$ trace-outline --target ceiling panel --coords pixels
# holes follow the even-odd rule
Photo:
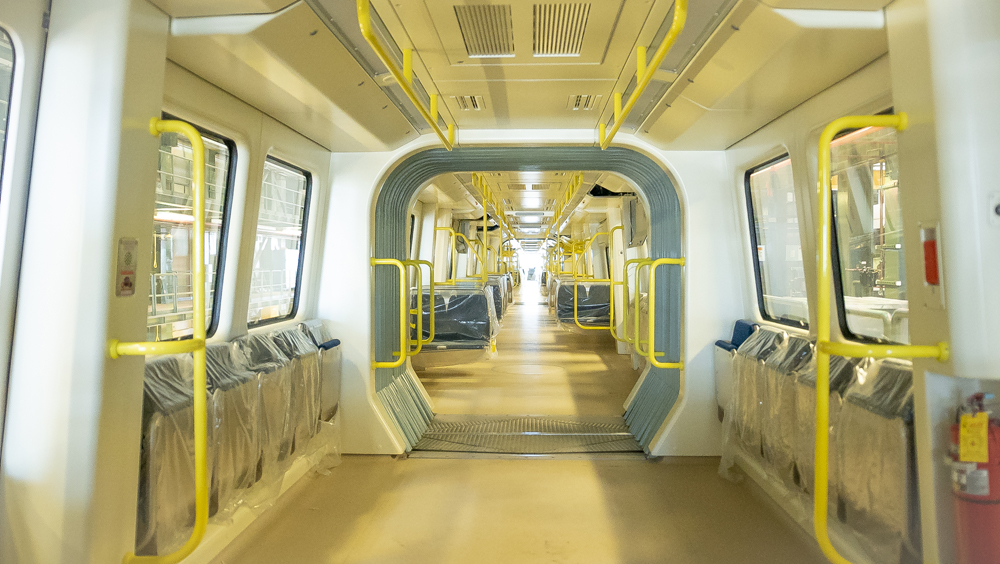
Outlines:
[[[189,17],[240,14],[258,14],[275,12],[291,4],[292,0],[149,0],[153,4],[172,17]]]
[[[753,12],[701,66],[696,74],[686,77],[667,93],[666,100],[654,122],[645,124],[643,137],[663,149],[705,150],[724,149],[886,53],[887,46],[885,30],[819,29],[800,28],[766,7],[758,6]]]
[[[327,148],[340,151],[383,150],[394,148],[417,136],[408,122],[385,94],[307,5],[302,3],[247,35],[173,36],[168,42],[168,58],[185,68],[270,115]]]

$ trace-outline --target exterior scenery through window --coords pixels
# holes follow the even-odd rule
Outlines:
[[[265,163],[258,219],[248,315],[248,322],[252,324],[293,316],[301,276],[303,235],[306,219],[306,207],[309,194],[310,177],[303,171],[269,157]]]
[[[899,196],[896,130],[889,128],[874,128],[870,127],[851,132],[835,140],[831,149],[832,174],[831,183],[836,230],[836,242],[840,266],[841,296],[848,332],[854,335],[908,344],[908,311],[906,277],[904,259],[902,215]]]
[[[10,38],[4,30],[0,28],[0,171],[2,171],[9,118],[12,93],[12,81],[14,66],[14,53]]]
[[[808,323],[808,306],[791,162],[790,158],[785,156],[751,170],[747,177],[747,196],[753,225],[754,255],[759,303],[762,315],[767,319],[795,326],[806,327]]]
[[[192,148],[186,137],[173,133],[160,134],[159,171],[156,182],[150,296],[147,320],[147,339],[153,341],[169,340],[192,336],[193,329],[192,237],[193,233]],[[222,230],[229,178],[230,150],[221,139],[203,134],[206,153],[206,220],[205,243],[206,325],[210,327],[215,301],[216,278],[222,241]]]

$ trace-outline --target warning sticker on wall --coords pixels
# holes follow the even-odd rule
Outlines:
[[[978,465],[974,463],[952,462],[952,478],[954,491],[957,492],[975,496],[989,496],[989,471],[986,469],[978,469]]]
[[[115,296],[120,297],[128,297],[134,295],[135,291],[136,277],[136,267],[138,259],[138,241],[134,238],[120,238],[118,248],[116,286]]]
[[[960,426],[959,460],[963,462],[970,462],[985,463],[989,461],[988,448],[988,436],[989,416],[985,411],[973,414],[961,414]]]

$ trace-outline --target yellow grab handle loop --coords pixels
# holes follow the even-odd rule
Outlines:
[[[675,0],[673,8],[674,12],[671,26],[660,45],[655,52],[651,61],[646,64],[637,65],[637,84],[624,107],[621,107],[621,95],[616,93],[614,110],[615,118],[610,130],[607,129],[603,119],[599,125],[599,140],[601,149],[607,149],[624,122],[643,93],[655,75],[658,68],[684,28],[687,14],[688,0]],[[636,54],[644,61],[646,56],[645,48]]]
[[[188,340],[160,342],[121,342],[113,339],[109,342],[108,351],[111,358],[129,355],[139,356],[157,354],[168,354],[193,353],[193,389],[195,480],[195,520],[192,532],[187,541],[176,551],[165,555],[149,556],[136,556],[132,551],[123,557],[123,564],[175,564],[182,561],[196,549],[203,538],[207,527],[209,507],[209,495],[207,477],[207,422],[206,403],[207,389],[205,355],[206,326],[205,277],[204,242],[205,238],[205,152],[202,136],[191,124],[177,120],[163,120],[152,118],[149,127],[151,134],[155,136],[168,132],[184,135],[191,143],[193,160],[192,180],[193,236],[192,268],[193,284],[193,337]]]
[[[949,350],[947,343],[940,343],[935,346],[903,345],[873,345],[854,343],[836,343],[830,341],[831,263],[831,145],[835,136],[843,130],[870,127],[891,127],[901,131],[907,128],[908,120],[905,112],[897,115],[849,116],[832,121],[822,132],[818,147],[818,204],[819,210],[817,226],[817,337],[816,356],[817,362],[814,485],[814,530],[817,541],[824,555],[835,564],[852,564],[837,552],[829,537],[827,516],[828,498],[829,432],[829,362],[831,354],[847,357],[905,358],[935,358],[942,362],[948,360]]]
[[[378,57],[386,67],[406,96],[413,104],[423,118],[431,127],[446,149],[450,151],[454,148],[455,128],[454,124],[448,124],[447,133],[439,126],[437,119],[437,94],[431,94],[431,109],[429,110],[418,97],[412,85],[412,50],[408,49],[404,50],[404,69],[400,70],[387,50],[381,43],[372,26],[370,10],[370,0],[357,0],[357,10],[360,29],[363,36]]]
[[[653,366],[660,368],[670,368],[683,369],[684,365],[683,360],[676,362],[660,362],[656,357],[665,355],[665,353],[655,352],[656,341],[655,337],[656,315],[656,270],[658,266],[665,265],[673,265],[684,266],[685,262],[684,258],[661,258],[653,260],[649,263],[649,279],[648,322],[648,353],[647,357]]]
[[[372,364],[373,368],[396,368],[405,363],[409,349],[408,328],[408,317],[409,313],[408,296],[407,269],[403,262],[395,259],[378,259],[372,258],[371,266],[393,266],[397,268],[400,276],[399,287],[399,334],[399,351],[392,354],[399,357],[394,361],[388,361],[382,362],[373,360]]]

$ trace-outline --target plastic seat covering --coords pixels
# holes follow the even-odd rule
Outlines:
[[[814,354],[814,347],[809,340],[799,337],[789,337],[785,346],[779,348],[766,359],[762,370],[764,399],[760,408],[761,447],[764,460],[770,465],[772,472],[788,484],[794,484],[795,478],[794,449],[797,429],[796,410],[796,378],[797,374],[808,369]]]
[[[342,350],[339,339],[334,339],[321,320],[305,321],[301,326],[303,330],[320,350],[321,379],[320,384],[320,420],[329,422],[338,409],[340,396],[342,368]]]
[[[226,515],[234,509],[239,498],[238,491],[252,487],[257,479],[257,469],[260,456],[260,445],[257,422],[258,383],[256,373],[247,369],[247,362],[241,350],[234,343],[221,343],[206,346],[206,373],[213,414],[211,421],[214,428],[214,447],[215,455],[211,494],[213,507],[211,513],[221,512]]]
[[[290,414],[292,386],[292,369],[290,361],[266,334],[252,334],[236,339],[235,343],[243,353],[248,362],[248,368],[257,374],[258,388],[258,415],[261,450],[261,475],[267,477],[279,475],[289,465],[294,432]]]
[[[319,349],[306,334],[297,328],[270,334],[274,343],[290,361],[291,367],[290,425],[292,429],[292,454],[302,454],[317,431],[320,418],[321,404],[321,373]]]
[[[735,389],[734,396],[736,403],[734,417],[736,435],[747,452],[758,457],[762,456],[762,411],[768,409],[764,404],[766,397],[765,361],[787,341],[787,333],[762,328],[755,332],[739,347],[733,364]]]
[[[499,329],[496,313],[496,301],[493,287],[487,286],[483,288],[471,287],[460,287],[436,288],[434,297],[435,325],[435,339],[424,351],[429,351],[442,348],[451,349],[487,348]],[[430,333],[430,298],[428,290],[423,290],[423,339],[429,338]],[[411,307],[416,308],[416,297],[411,295]],[[416,329],[411,327],[411,338],[417,339]]]
[[[575,325],[575,318],[579,319],[580,325],[595,327],[602,326],[607,327],[610,322],[610,284],[606,283],[578,281],[570,280],[560,283],[557,298],[557,318],[559,322]],[[574,313],[574,286],[576,290],[576,298],[578,302]]]
[[[190,355],[150,357],[145,366],[141,449],[136,524],[136,554],[145,555],[166,554],[179,548],[191,534],[195,520],[193,385],[193,365]],[[212,480],[213,443],[212,426],[208,425],[209,462],[209,480]],[[206,397],[209,421],[213,420],[211,396]]]
[[[845,520],[868,550],[884,561],[899,562],[905,552],[920,554],[913,541],[919,538],[919,520],[916,501],[915,459],[913,449],[913,406],[912,367],[907,363],[888,359],[880,362],[863,378],[856,379],[845,393],[836,433],[839,458],[839,496],[845,508]]]

